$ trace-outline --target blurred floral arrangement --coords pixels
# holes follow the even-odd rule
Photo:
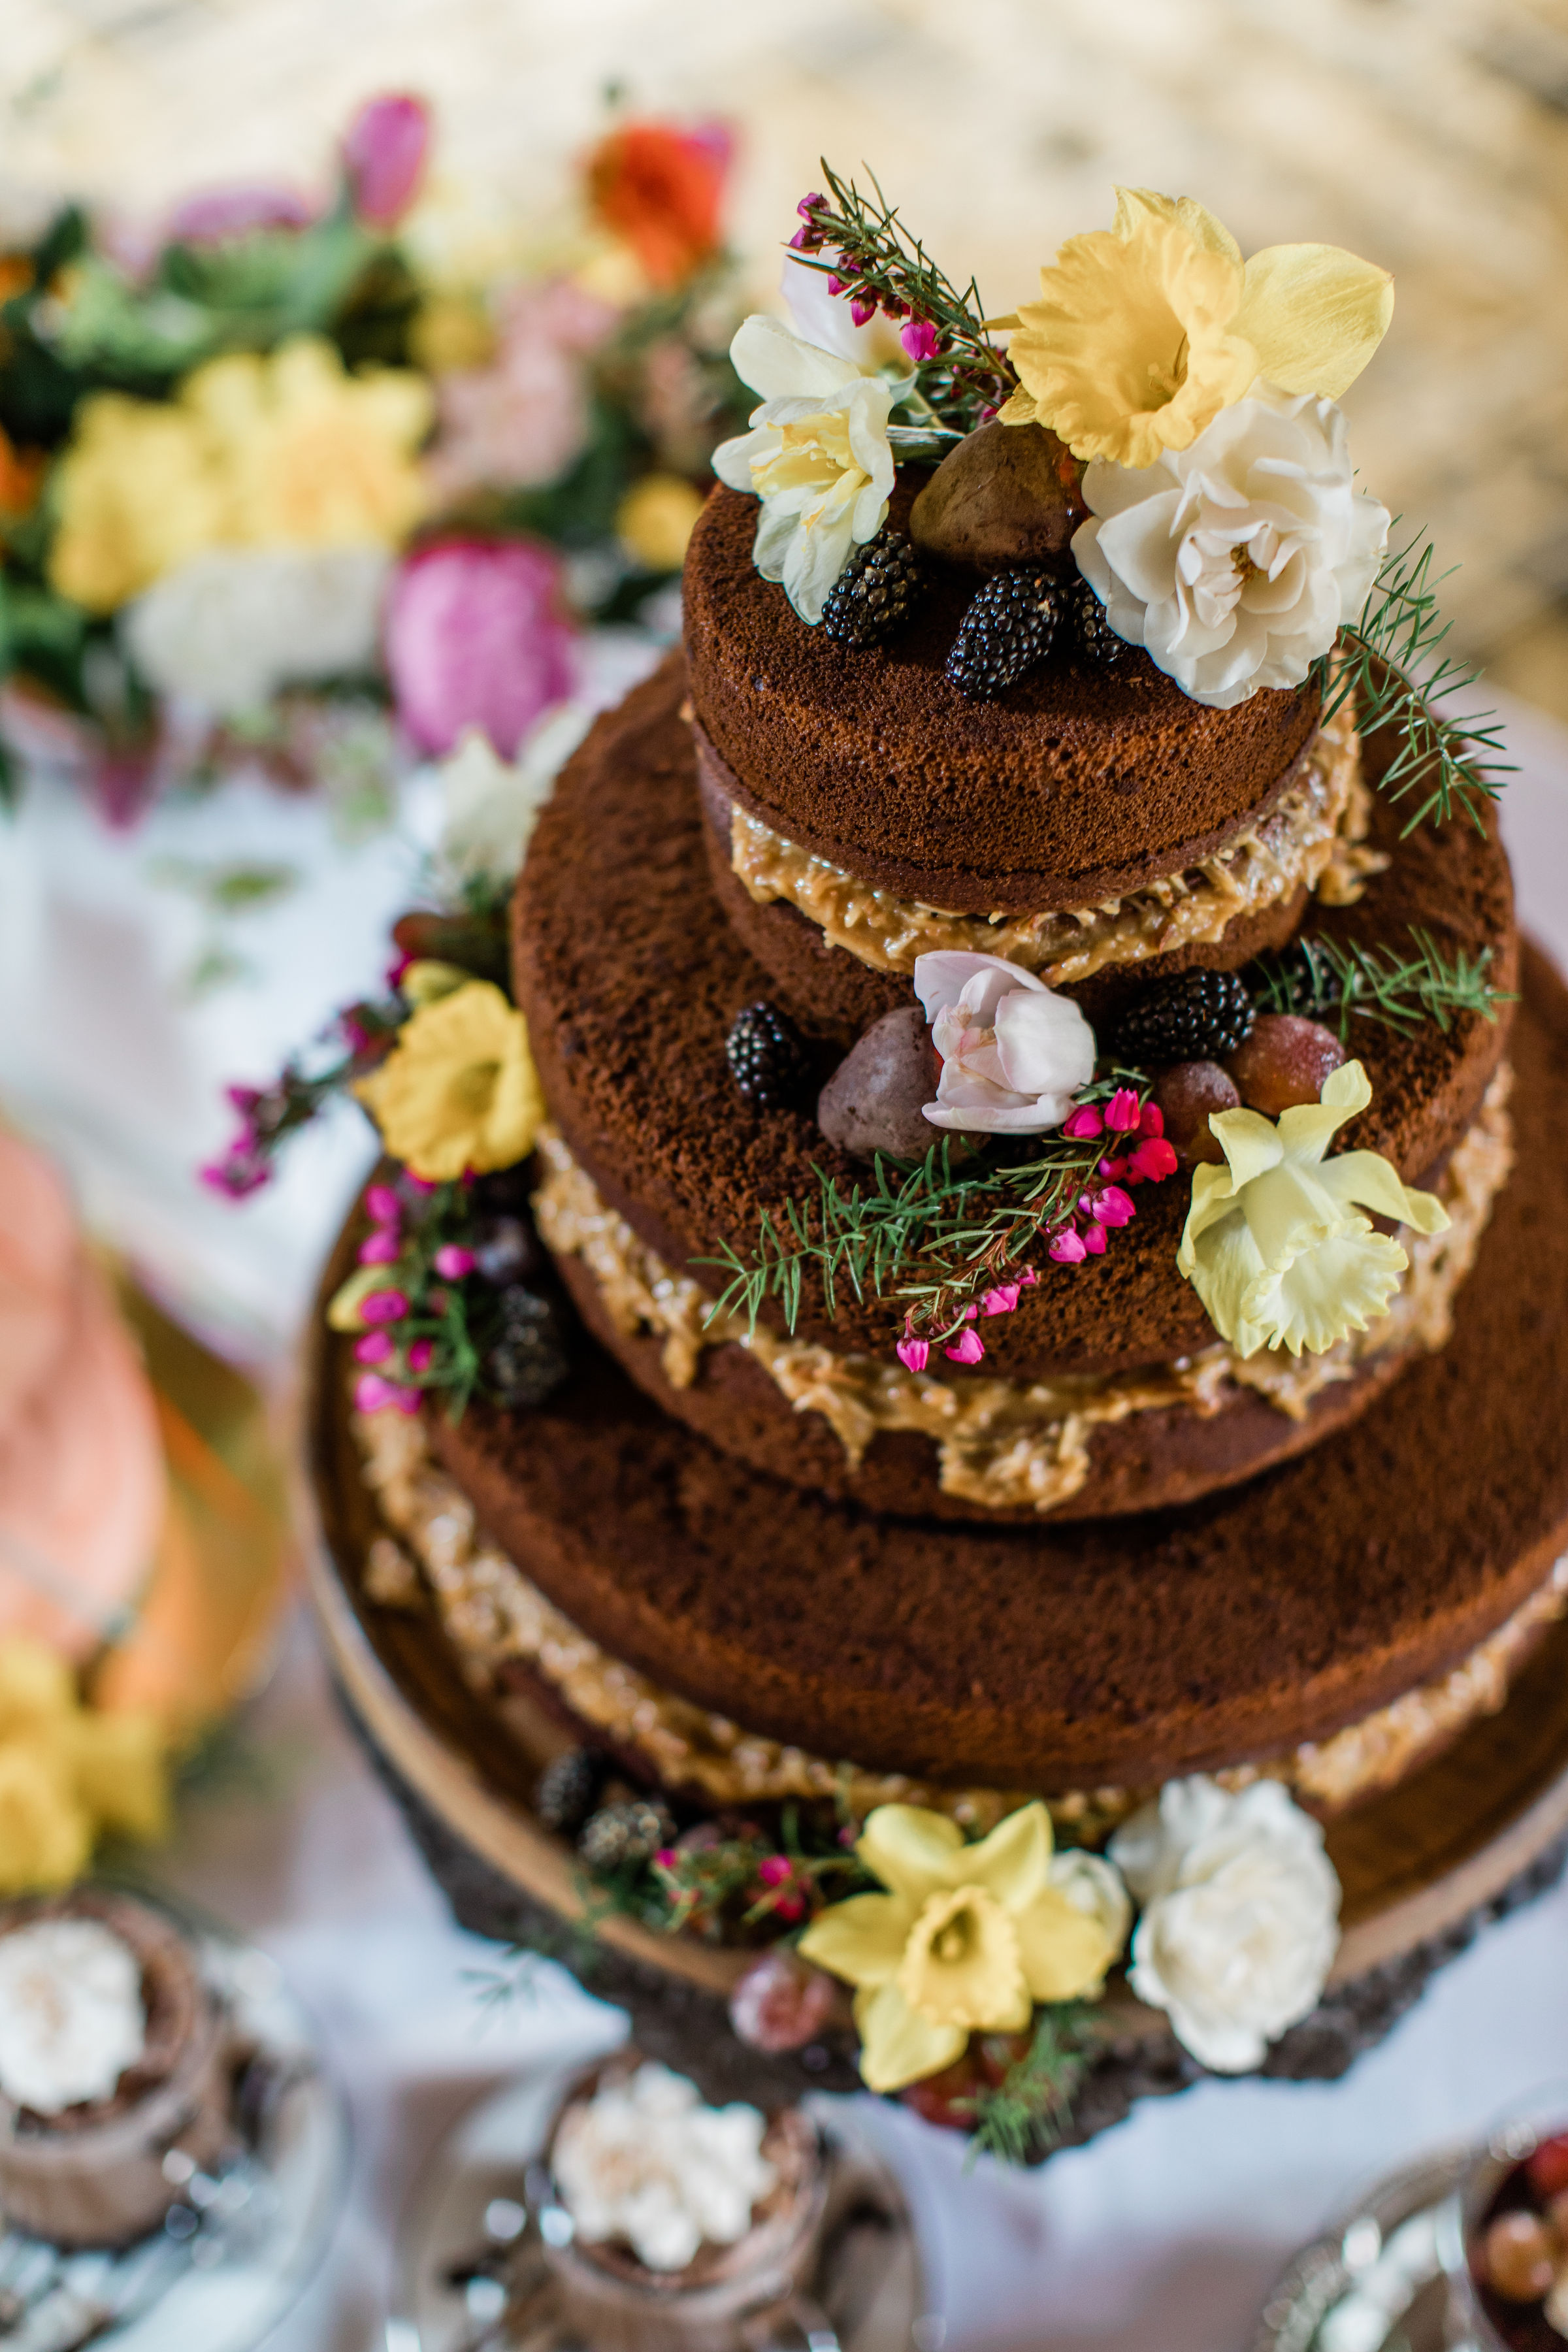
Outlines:
[[[731,142],[721,127],[622,121],[587,157],[567,220],[531,257],[477,277],[444,247],[437,198],[426,191],[433,124],[417,97],[388,95],[364,106],[342,142],[334,194],[316,204],[284,187],[237,186],[191,197],[149,236],[65,206],[30,248],[0,252],[0,794],[13,797],[25,764],[42,762],[77,773],[111,819],[126,821],[169,784],[209,782],[242,756],[294,785],[343,764],[391,773],[401,758],[447,751],[475,726],[509,759],[541,715],[573,689],[574,634],[585,623],[630,618],[679,569],[718,445],[751,406],[727,356],[737,311],[721,222]]]

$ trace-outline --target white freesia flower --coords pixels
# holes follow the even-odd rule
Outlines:
[[[567,703],[544,716],[520,747],[515,763],[501,759],[482,729],[466,729],[456,751],[438,765],[444,790],[443,821],[437,857],[445,877],[458,886],[472,878],[508,883],[521,866],[539,814],[552,790],[557,773],[586,733],[594,713],[580,703]]]
[[[1231,1796],[1205,1775],[1173,1782],[1114,1834],[1109,1851],[1143,1909],[1134,1937],[1129,1982],[1140,1999],[1167,2012],[1178,2039],[1204,2065],[1221,2073],[1242,2073],[1261,2063],[1269,2043],[1316,2007],[1338,1948],[1341,1888],[1325,1852],[1321,1827],[1297,1806],[1280,1783],[1264,1780]]]
[[[896,388],[879,378],[864,376],[854,361],[806,342],[778,320],[756,314],[744,320],[731,342],[731,357],[742,380],[764,395],[746,434],[725,442],[713,453],[713,471],[731,488],[755,494],[763,500],[752,559],[764,578],[782,582],[794,609],[810,625],[820,622],[825,600],[855,545],[873,539],[885,519],[895,470],[887,428]]]
[[[1303,683],[1312,662],[1331,649],[1342,623],[1359,613],[1376,576],[1390,526],[1388,509],[1354,486],[1344,415],[1331,401],[1287,394],[1259,379],[1247,398],[1223,409],[1191,445],[1137,469],[1099,457],[1088,467],[1082,488],[1091,517],[1075,533],[1072,551],[1120,636],[1138,646],[1191,697],[1213,708],[1230,709],[1264,688],[1289,688]]]
[[[1109,1940],[1111,1961],[1120,1955],[1126,1944],[1132,1914],[1131,1900],[1120,1871],[1107,1858],[1083,1849],[1068,1848],[1053,1853],[1048,1884],[1079,1911],[1099,1923]],[[1087,1997],[1097,1997],[1098,1988]]]
[[[1036,975],[996,955],[939,950],[917,957],[912,979],[942,1063],[936,1102],[924,1106],[924,1117],[935,1126],[972,1132],[1040,1132],[1058,1127],[1068,1115],[1076,1092],[1092,1079],[1096,1055],[1094,1033],[1075,1003],[1047,988]]]
[[[1211,1115],[1210,1127],[1226,1156],[1225,1165],[1201,1164],[1194,1172],[1192,1202],[1177,1255],[1177,1270],[1193,1283],[1215,1327],[1244,1360],[1263,1347],[1321,1353],[1385,1312],[1408,1260],[1397,1242],[1373,1230],[1366,1208],[1428,1235],[1445,1230],[1450,1221],[1436,1196],[1405,1186],[1390,1161],[1369,1150],[1323,1157],[1337,1131],[1369,1105],[1373,1093],[1362,1063],[1352,1060],[1330,1075],[1318,1103],[1289,1108],[1276,1123],[1248,1108]]]
[[[223,717],[256,710],[284,685],[367,672],[375,665],[381,610],[393,557],[381,546],[224,547],[199,552],[125,607],[120,625],[137,667],[154,689]]]

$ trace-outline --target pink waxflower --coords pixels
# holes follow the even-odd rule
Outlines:
[[[1140,1129],[1141,1108],[1138,1095],[1135,1089],[1121,1087],[1112,1094],[1104,1114],[1106,1127],[1114,1131],[1131,1133]]]
[[[797,205],[797,213],[804,222],[810,224],[816,212],[826,207],[826,198],[819,191],[807,194]]]
[[[374,1223],[382,1226],[396,1226],[401,1221],[402,1205],[395,1190],[390,1185],[376,1183],[368,1188],[364,1197],[366,1212]]]
[[[1177,1171],[1177,1157],[1173,1146],[1162,1137],[1147,1137],[1140,1141],[1131,1158],[1128,1175],[1155,1182],[1163,1181]]]
[[[430,142],[431,117],[425,101],[412,94],[389,94],[369,100],[353,119],[342,142],[342,161],[354,214],[368,226],[389,232],[410,208],[422,179]]]
[[[793,1875],[793,1864],[784,1855],[769,1855],[763,1860],[758,1868],[757,1876],[762,1884],[770,1887],[786,1883]]]
[[[1016,1310],[1021,1286],[1017,1280],[994,1286],[985,1292],[980,1303],[980,1313],[986,1317],[1007,1314]]]
[[[851,299],[851,315],[854,325],[858,328],[866,326],[877,315],[878,305],[875,299],[858,296]]]
[[[406,1360],[409,1370],[417,1376],[429,1370],[435,1356],[435,1341],[428,1338],[422,1338],[412,1341],[406,1351]]]
[[[1112,1181],[1121,1179],[1126,1172],[1128,1162],[1125,1157],[1108,1157],[1101,1159],[1098,1164],[1098,1173]]]
[[[1104,1123],[1100,1110],[1094,1106],[1086,1104],[1076,1108],[1063,1123],[1061,1133],[1070,1139],[1092,1139],[1102,1134]]]
[[[460,1244],[447,1244],[437,1248],[433,1259],[434,1270],[446,1280],[460,1280],[472,1271],[476,1262],[473,1251]]]
[[[1124,1225],[1132,1220],[1137,1213],[1136,1205],[1125,1191],[1114,1184],[1109,1184],[1094,1196],[1091,1205],[1093,1216],[1103,1225],[1114,1228]]]
[[[910,359],[919,363],[935,359],[939,349],[939,337],[934,325],[926,320],[912,320],[901,329],[900,340]]]
[[[356,1361],[369,1368],[388,1361],[395,1352],[395,1343],[389,1332],[383,1328],[365,1334],[355,1342],[353,1355]]]
[[[1068,1227],[1055,1234],[1048,1244],[1048,1255],[1058,1264],[1077,1265],[1083,1261],[1087,1254],[1086,1245],[1075,1229]]]
[[[927,1369],[931,1352],[930,1343],[923,1339],[907,1336],[896,1345],[895,1352],[899,1360],[909,1371],[915,1373],[922,1372]]]
[[[974,1328],[968,1328],[963,1331],[954,1344],[944,1349],[944,1353],[950,1360],[962,1364],[973,1364],[981,1360],[985,1353],[984,1346]]]
[[[847,290],[845,282],[835,274],[827,276],[826,288],[828,294],[833,297],[842,296]]]
[[[389,1228],[382,1228],[373,1233],[360,1244],[357,1255],[359,1263],[363,1265],[384,1265],[395,1263],[401,1252],[401,1242],[396,1232]]]
[[[1144,1138],[1163,1138],[1164,1131],[1163,1114],[1157,1103],[1152,1097],[1143,1104],[1140,1118],[1138,1133]]]
[[[271,1171],[267,1161],[256,1150],[250,1139],[241,1139],[222,1159],[201,1167],[197,1173],[203,1185],[230,1200],[242,1199],[269,1181]]]
[[[404,1292],[395,1287],[371,1293],[360,1302],[359,1312],[363,1323],[374,1326],[391,1323],[401,1319],[409,1312],[409,1300]]]
[[[1081,1238],[1088,1255],[1104,1255],[1107,1244],[1107,1235],[1105,1226],[1098,1221],[1091,1219],[1081,1227]]]
[[[403,562],[391,588],[384,629],[384,651],[399,718],[419,749],[439,754],[450,751],[468,727],[482,730],[499,754],[510,760],[541,715],[572,692],[574,634],[563,609],[559,564],[552,552],[527,540],[489,541],[466,537],[438,541],[420,548]]]
[[[366,1372],[355,1383],[354,1401],[356,1410],[366,1414],[390,1409],[411,1414],[418,1410],[421,1402],[420,1391],[387,1379],[374,1372]]]
[[[1039,1280],[1038,1273],[1032,1267],[1026,1267],[1020,1273],[1017,1278],[1020,1288],[1036,1286]]]

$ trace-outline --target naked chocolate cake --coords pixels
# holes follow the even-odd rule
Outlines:
[[[1495,811],[1496,731],[1434,707],[1415,680],[1434,628],[1429,550],[1390,547],[1390,515],[1356,480],[1340,399],[1390,324],[1393,282],[1374,265],[1316,244],[1252,256],[1196,202],[1122,190],[1111,228],[1069,239],[1016,314],[997,320],[935,268],[882,205],[835,177],[801,205],[779,317],[748,320],[731,358],[761,404],[730,444],[686,559],[684,645],[592,730],[501,862],[453,853],[446,901],[404,919],[394,996],[359,1010],[343,1068],[388,1154],[342,1248],[328,1315],[383,1532],[372,1586],[426,1593],[484,1705],[521,1695],[564,1735],[534,1803],[602,1904],[668,1933],[758,1953],[731,2011],[739,2034],[771,2052],[813,2043],[852,1989],[863,2079],[982,2117],[1000,2080],[1012,2113],[1117,1971],[1203,2066],[1246,2072],[1316,2006],[1335,1958],[1341,1892],[1322,1825],[1395,1787],[1504,1700],[1568,1595],[1568,996],[1542,956],[1521,948]],[[292,1117],[280,1094],[237,1147],[257,1165]]]

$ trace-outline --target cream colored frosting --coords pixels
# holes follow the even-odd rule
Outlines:
[[[1019,1381],[932,1370],[910,1373],[900,1364],[782,1336],[733,1316],[712,1316],[710,1299],[691,1277],[674,1273],[605,1202],[558,1132],[547,1129],[537,1145],[543,1173],[532,1202],[541,1234],[553,1253],[581,1257],[616,1328],[629,1337],[647,1329],[663,1338],[662,1369],[673,1387],[691,1385],[704,1349],[733,1343],[749,1350],[797,1412],[817,1412],[831,1425],[854,1469],[878,1433],[918,1433],[935,1443],[942,1491],[984,1508],[1051,1510],[1081,1490],[1090,1475],[1093,1432],[1139,1412],[1181,1408],[1207,1419],[1235,1401],[1237,1388],[1253,1388],[1286,1417],[1303,1421],[1313,1397],[1388,1348],[1437,1349],[1449,1335],[1453,1300],[1512,1160],[1506,1068],[1494,1080],[1478,1118],[1457,1148],[1438,1188],[1451,1223],[1439,1236],[1405,1238],[1410,1263],[1387,1315],[1321,1356],[1239,1358],[1222,1341],[1172,1363],[1105,1376]]]
[[[738,2243],[752,2227],[753,2210],[777,2185],[777,2168],[762,2152],[768,2121],[758,2108],[738,2101],[719,2108],[703,2104],[695,2084],[656,2062],[646,2062],[628,2077],[601,2084],[590,2096],[569,2105],[558,2126],[551,2152],[552,2172],[582,2240],[589,2244],[625,2242],[647,2269],[677,2273],[691,2263],[703,2245],[728,2246]]]
[[[669,1692],[591,1642],[477,1528],[473,1508],[454,1481],[434,1464],[421,1420],[386,1412],[353,1418],[366,1477],[388,1525],[407,1549],[409,1579],[422,1570],[447,1634],[480,1677],[516,1659],[553,1686],[576,1718],[612,1746],[636,1748],[668,1788],[697,1790],[717,1807],[800,1798],[840,1799],[858,1816],[882,1801],[911,1802],[946,1812],[967,1827],[987,1828],[1035,1791],[949,1790],[900,1775],[869,1773],[751,1732]],[[1301,1744],[1280,1759],[1224,1770],[1215,1777],[1233,1789],[1263,1776],[1281,1780],[1305,1801],[1330,1812],[1362,1801],[1404,1778],[1429,1752],[1504,1703],[1512,1672],[1540,1633],[1568,1608],[1567,1556],[1542,1587],[1452,1672],[1400,1697],[1321,1742]],[[1110,1787],[1047,1795],[1052,1816],[1083,1843],[1094,1842],[1144,1801],[1152,1791]]]
[[[1331,905],[1352,904],[1387,858],[1364,845],[1372,801],[1363,779],[1352,708],[1347,703],[1321,729],[1306,753],[1301,778],[1264,818],[1190,869],[1096,905],[1037,913],[978,915],[950,912],[896,897],[794,844],[735,803],[731,831],[731,867],[755,902],[787,901],[821,929],[828,941],[877,969],[908,972],[921,953],[951,949],[996,954],[1033,971],[1053,986],[1082,981],[1107,966],[1130,964],[1189,945],[1216,943],[1237,916],[1260,912],[1306,887]]]

